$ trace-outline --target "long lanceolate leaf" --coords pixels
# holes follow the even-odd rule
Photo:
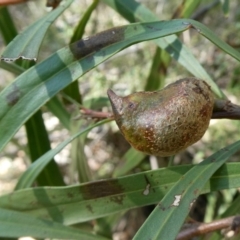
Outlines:
[[[6,44],[7,44],[17,35],[17,31],[12,19],[8,10],[7,7],[4,7],[0,8],[0,31],[2,36],[5,43]]]
[[[98,4],[98,0],[94,0],[92,4],[91,4],[83,15],[77,26],[74,31],[72,38],[71,37],[70,43],[72,43],[82,38],[85,30],[85,28],[92,13],[94,11]],[[81,97],[79,89],[78,82],[73,82],[73,83],[69,85],[64,89],[64,93],[70,96],[71,96],[71,98],[80,103],[82,102],[82,97]],[[72,149],[71,152],[73,152]]]
[[[92,125],[91,125],[85,129],[79,132],[67,139],[61,143],[55,148],[47,152],[34,162],[29,167],[23,174],[20,178],[15,188],[15,190],[26,188],[31,186],[40,173],[56,154],[60,152],[64,147],[76,138],[89,131],[93,128],[110,121],[112,120],[104,120]]]
[[[3,53],[1,57],[2,60],[12,61],[17,59],[20,58],[31,60],[37,60],[37,55],[43,39],[49,27],[56,18],[74,1],[72,0],[67,0],[64,4],[60,6],[37,21],[16,37],[7,47]]]
[[[4,196],[0,196],[0,207],[11,210],[25,212],[34,216],[47,219],[66,224],[72,224],[91,220],[125,210],[146,205],[158,203],[176,183],[180,179],[194,166],[189,165],[187,166],[181,166],[159,169],[114,179],[105,180],[68,187],[42,187],[19,190]],[[240,180],[239,163],[228,163],[220,168],[207,183],[204,188],[199,190],[196,194],[225,189],[240,187]],[[202,173],[200,180],[205,179],[205,175]],[[225,152],[229,156],[234,152]],[[171,204],[174,200],[174,197],[171,197]],[[193,179],[196,177],[199,178],[197,173]]]
[[[96,236],[85,231],[81,231],[70,227],[64,226],[58,223],[37,218],[30,215],[25,214],[10,210],[0,209],[0,233],[1,237],[17,237],[30,236],[40,238],[48,238],[69,239],[73,239],[96,240],[108,240],[100,236]]]
[[[174,240],[184,221],[192,205],[200,193],[202,189],[208,180],[217,169],[224,164],[226,160],[240,148],[240,141],[238,141],[233,144],[219,151],[208,158],[199,164],[195,166],[184,175],[173,187],[164,197],[154,210],[135,236],[134,239],[150,239],[154,240],[161,239],[165,239]]]
[[[111,29],[84,40],[81,40],[59,51],[43,62],[33,67],[21,75],[10,85],[0,93],[0,150],[3,148],[24,122],[52,97],[61,90],[85,73],[121,50],[135,43],[165,36],[186,30],[192,27],[196,28],[202,34],[211,40],[215,44],[223,49],[229,54],[240,61],[240,53],[233,49],[214,35],[203,25],[192,20],[183,19],[160,22],[144,23],[138,23]]]
[[[189,26],[180,22],[156,22],[154,23],[136,24],[115,28],[101,33],[88,39],[82,40],[62,49],[43,62],[31,68],[20,76],[9,86],[0,93],[0,149],[2,149],[25,121],[54,95],[85,73],[121,50],[134,43],[168,35],[177,32],[185,31]]]
[[[38,110],[26,123],[25,125],[27,134],[29,150],[29,151],[32,163],[33,162],[45,153],[51,149],[50,144],[50,143],[47,132],[42,116],[42,111]],[[49,163],[42,171],[37,177],[37,182],[39,186],[61,186],[65,185],[61,174],[57,164],[56,163],[53,159]]]
[[[224,96],[220,89],[218,87],[205,70],[200,64],[198,60],[194,57],[191,51],[174,35],[155,40],[155,43],[161,48],[165,50],[177,61],[183,66],[191,73],[198,78],[203,79],[209,84],[216,95],[221,98]],[[124,17],[131,22],[140,21],[144,22],[149,21],[158,21],[160,16],[157,16],[142,4],[133,0],[101,0],[114,9]]]

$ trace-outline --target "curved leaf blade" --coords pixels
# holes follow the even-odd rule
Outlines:
[[[146,83],[144,90],[147,91],[154,91],[163,88],[165,84],[165,78],[167,74],[167,70],[169,65],[170,65],[171,59],[168,53],[160,48],[158,47],[157,47],[153,58],[151,67],[150,72],[147,78]]]
[[[0,140],[0,149],[2,149],[16,132],[28,118],[32,116],[38,109],[57,93],[88,71],[115,54],[121,50],[135,43],[152,39],[183,31],[190,27],[180,21],[171,21],[169,22],[138,23],[112,29],[108,30],[86,39],[77,42],[60,50],[44,61],[31,68],[18,77],[14,82],[3,90],[0,94],[0,136],[2,136]]]
[[[39,158],[33,163],[32,163],[19,179],[15,189],[16,190],[22,189],[30,187],[41,172],[52,159],[57,153],[58,153],[67,145],[72,141],[78,137],[94,128],[110,121],[112,120],[104,120],[92,125],[91,125],[85,129],[79,132],[67,139],[61,143],[55,148],[47,152]]]
[[[104,240],[108,240],[100,236],[93,235],[88,232],[81,231],[73,228],[72,227],[68,227],[58,223],[43,219],[40,219],[24,213],[20,213],[15,211],[3,209],[1,207],[0,212],[0,237],[15,237],[30,236],[40,238],[49,238],[70,239],[74,239],[97,240],[99,239]]]
[[[90,5],[82,17],[74,31],[74,33],[72,37],[70,42],[72,43],[83,37],[83,36],[85,29],[86,26],[93,12],[96,8],[99,2],[99,0],[93,0],[92,4]]]
[[[42,112],[43,111],[39,110],[25,123],[25,127],[27,135],[28,142],[29,152],[31,159],[32,163],[33,162],[45,153],[51,149],[50,142],[48,135],[42,115]],[[41,186],[61,186],[65,185],[62,175],[56,162],[52,159],[54,161],[49,161],[49,162],[46,166],[40,173],[37,178],[37,183]]]
[[[48,29],[52,23],[64,10],[68,8],[73,1],[74,0],[68,0],[62,5],[61,5],[34,23],[30,26],[23,32],[16,36],[8,45],[2,54],[1,59],[1,60],[8,61],[14,61],[20,58],[29,60],[33,60],[36,61],[37,59],[38,52],[41,45],[43,39]]]
[[[16,211],[22,211],[37,217],[48,219],[66,224],[72,224],[91,220],[118,212],[142,206],[158,203],[176,183],[180,179],[194,166],[187,165],[181,166],[159,169],[136,174],[114,179],[104,180],[68,187],[42,187],[19,190],[9,194],[0,197],[0,207]],[[200,192],[203,193],[224,189],[240,187],[240,175],[239,171],[240,163],[227,163],[220,168],[211,178]]]
[[[118,52],[127,47],[138,42],[150,40],[186,30],[190,27],[194,27],[200,29],[200,33],[208,38],[215,44],[221,48],[226,52],[238,60],[240,60],[240,54],[221,40],[203,25],[193,20],[174,20],[161,22],[143,23],[138,23],[111,29],[100,33],[84,40],[81,40],[71,45],[60,50],[49,58],[41,63],[33,67],[21,75],[10,85],[3,90],[0,94],[0,134],[2,137],[0,140],[0,150],[3,148],[24,122],[52,97],[61,90],[91,69],[95,67]]]
[[[145,154],[138,151],[133,148],[130,148],[124,155],[121,159],[119,164],[120,165],[116,167],[113,173],[113,177],[117,177],[125,175],[127,173],[135,167],[139,165],[146,156]]]
[[[222,50],[237,60],[240,61],[240,55],[239,51],[238,51],[233,48],[228,44],[223,41],[215,34],[208,28],[204,25],[194,20],[188,19],[183,19],[183,20],[186,24],[191,23],[193,28],[197,30],[198,32],[199,33],[205,37],[210,41],[220,48]]]
[[[195,76],[206,81],[211,87],[214,93],[220,98],[224,98],[224,95],[199,62],[193,55],[191,51],[179,40],[177,36],[173,35],[162,38],[154,40],[154,41],[158,46],[166,51],[173,58],[189,71],[191,73]],[[157,16],[142,4],[133,0],[114,0],[116,1],[108,0],[101,0],[105,3],[114,9],[120,14],[124,17],[131,22],[140,21],[144,22],[149,21],[156,21],[160,18]]]
[[[224,12],[225,17],[228,17],[229,13],[229,0],[220,0],[220,2],[222,6],[223,14]]]
[[[8,44],[17,34],[17,30],[15,26],[11,16],[9,12],[7,7],[0,7],[0,31],[2,36],[5,43],[6,44]]]
[[[212,175],[220,166],[224,164],[226,160],[240,148],[240,140],[222,149],[206,159],[199,164],[195,166],[184,175],[173,187],[157,206],[139,230],[133,239],[157,239],[175,239],[190,209],[192,204],[200,193],[202,189],[208,180]],[[174,222],[174,228],[172,227]]]

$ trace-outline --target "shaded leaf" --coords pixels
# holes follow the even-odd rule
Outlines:
[[[238,195],[230,205],[218,218],[223,218],[233,216],[239,215],[240,213],[240,195]],[[209,238],[209,240],[217,240],[221,238],[223,236],[218,232],[214,232]]]
[[[64,107],[60,100],[56,97],[53,97],[50,101],[46,103],[47,108],[59,119],[61,123],[66,129],[70,129],[70,120],[71,116],[70,115]]]
[[[139,23],[126,26],[115,28],[108,30],[86,39],[77,42],[60,50],[44,61],[31,68],[18,77],[15,81],[3,90],[0,94],[0,134],[2,137],[0,140],[0,149],[2,149],[27,119],[28,119],[44,104],[57,93],[88,71],[126,47],[139,42],[144,41],[182,31],[186,30],[189,26],[182,23],[182,21],[171,22]]]
[[[149,75],[146,82],[145,89],[147,91],[152,91],[160,89],[164,87],[165,79],[165,77],[167,73],[168,66],[171,60],[171,59],[168,53],[158,47],[157,46],[155,53],[150,71]]]
[[[191,16],[197,8],[201,2],[201,0],[185,0],[183,6],[183,8],[181,13],[181,17],[186,18],[190,18]]]
[[[20,58],[30,60],[35,60],[36,62],[37,58],[38,52],[45,34],[49,27],[52,23],[65,9],[69,7],[73,0],[67,0],[64,5],[62,5],[50,12],[48,14],[37,21],[25,30],[25,31],[18,35],[16,37],[6,48],[2,54],[1,59],[2,60],[8,61],[12,61],[16,60]]]
[[[135,167],[139,165],[146,156],[146,155],[138,151],[133,148],[130,148],[124,155],[119,162],[119,164],[115,169],[113,173],[113,177],[117,177],[125,175],[127,173]]]
[[[74,32],[70,41],[70,43],[72,43],[82,38],[85,30],[86,25],[93,11],[94,11],[98,4],[99,0],[94,0],[93,2],[88,8],[85,12],[74,31]],[[68,95],[73,99],[80,103],[82,102],[81,94],[80,93],[79,89],[78,82],[74,82],[72,83],[64,89],[64,93]],[[68,103],[67,100],[66,102]]]
[[[2,7],[1,9],[0,7],[0,30],[3,37],[4,41],[6,45],[16,36],[17,36],[17,31],[15,26],[13,22],[9,12],[7,8],[6,7]]]
[[[225,16],[226,17],[228,17],[229,13],[229,0],[220,0],[220,1],[222,5],[222,9]]]
[[[92,13],[95,9],[97,6],[99,2],[99,0],[93,0],[92,4],[91,4],[85,12],[78,24],[71,39],[70,43],[72,43],[82,38],[85,30],[85,28],[90,18]]]
[[[106,238],[99,236],[93,235],[88,232],[75,229],[71,227],[68,227],[58,223],[42,219],[36,218],[30,215],[24,213],[20,213],[12,210],[0,209],[0,236],[5,237],[17,237],[30,236],[40,238],[47,238],[70,239],[77,239],[92,240],[96,240],[100,239],[103,240],[107,240]]]
[[[42,112],[39,110],[25,123],[28,141],[28,145],[32,162],[36,161],[38,158],[51,149],[47,131],[46,130],[44,122],[42,116]],[[60,186],[65,185],[60,172],[58,166],[54,160],[50,161],[49,162],[38,176],[37,179],[38,184],[42,186]]]
[[[72,141],[71,146],[71,150],[70,154],[71,158],[71,165],[74,175],[77,173],[78,177],[78,182],[81,183],[88,182],[92,180],[91,175],[91,170],[88,164],[88,160],[85,153],[84,149],[85,143],[84,145],[87,136],[87,132],[85,130],[85,133],[80,135],[75,139]],[[79,120],[74,122],[71,125],[70,133],[72,135],[80,129],[83,129],[86,122],[82,119]]]
[[[199,164],[195,166],[190,170],[181,178],[178,181],[164,197],[147,219],[137,233],[133,239],[153,239],[175,239],[192,205],[200,193],[201,193],[202,189],[208,180],[217,169],[224,164],[226,160],[238,150],[240,146],[240,140],[222,149],[206,159]],[[172,227],[174,223],[174,228]]]
[[[92,125],[91,125],[85,129],[79,132],[67,139],[61,143],[55,148],[49,151],[44,154],[38,159],[28,167],[28,168],[23,174],[20,178],[15,188],[15,190],[26,188],[31,186],[40,173],[52,159],[55,155],[61,151],[64,147],[76,138],[85,133],[89,131],[93,128],[100,125],[108,122],[110,120],[104,120]]]
[[[238,60],[240,60],[240,53],[221,40],[215,35],[205,26],[195,21],[187,19],[174,20],[161,22],[145,23],[138,23],[116,28],[105,31],[84,40],[74,43],[70,47],[66,47],[54,54],[46,60],[25,72],[20,76],[10,85],[3,90],[0,94],[0,134],[2,137],[0,140],[0,149],[2,149],[25,121],[44,104],[57,93],[71,83],[88,71],[115,54],[121,50],[135,43],[161,37],[186,30],[190,27],[197,29],[200,33],[226,52]],[[76,58],[80,58],[79,62]],[[35,101],[31,101],[34,97]]]
[[[0,61],[0,68],[1,68],[14,74],[19,75],[25,71],[25,69],[24,69],[20,66],[19,66],[15,63],[9,63],[2,61]]]
[[[34,216],[52,220],[66,224],[72,224],[86,221],[109,215],[118,212],[142,206],[150,205],[159,202],[184,174],[194,167],[190,165],[158,169],[115,179],[104,180],[68,187],[43,187],[20,190],[0,197],[0,207],[17,211],[23,211]],[[240,187],[240,182],[239,163],[228,163],[220,168],[212,177],[198,194],[207,192]],[[204,175],[201,176],[205,179]]]
[[[214,93],[220,98],[224,98],[224,95],[202,66],[201,66],[199,62],[193,55],[189,49],[174,35],[163,38],[154,41],[158,46],[168,52],[171,57],[173,58],[189,71],[191,73],[195,76],[206,81],[211,87]],[[133,0],[114,0],[116,1],[108,0],[101,0],[105,3],[114,9],[129,21],[131,22],[140,21],[144,22],[149,21],[155,21],[159,19],[158,17],[142,4]]]

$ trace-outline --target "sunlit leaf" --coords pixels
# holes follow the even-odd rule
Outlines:
[[[183,66],[191,73],[195,76],[206,81],[211,87],[214,92],[218,97],[223,98],[224,95],[213,80],[206,71],[200,64],[198,60],[194,57],[190,49],[189,49],[174,35],[172,35],[167,37],[155,40],[154,42],[161,48],[165,50],[173,58]],[[108,0],[101,0],[105,3],[114,9],[129,21],[131,22],[140,21],[144,22],[149,21],[155,21],[159,20],[159,16],[157,16],[142,4],[134,0],[114,0],[116,1]]]
[[[206,159],[199,164],[195,166],[180,178],[177,182],[158,204],[148,218],[144,223],[135,236],[134,239],[150,239],[154,240],[161,239],[175,239],[192,205],[200,193],[201,193],[202,189],[208,180],[217,169],[224,164],[226,160],[238,150],[240,146],[240,141],[238,141],[215,153],[211,156]],[[174,223],[174,228],[172,227]]]
[[[0,135],[2,136],[0,140],[0,149],[2,149],[21,126],[28,119],[44,104],[57,93],[88,71],[126,47],[132,44],[183,31],[189,28],[188,24],[183,24],[182,21],[171,21],[169,22],[139,23],[126,26],[114,28],[77,42],[60,50],[44,61],[31,68],[18,77],[14,82],[3,90],[0,94]]]
[[[59,6],[54,10],[50,12],[39,20],[37,21],[25,30],[25,31],[18,35],[16,37],[7,47],[2,54],[1,59],[2,60],[9,61],[13,61],[20,58],[30,60],[37,60],[37,55],[43,39],[49,27],[52,23],[63,11],[69,7],[69,5],[74,1],[72,0],[66,0],[64,4]]]
[[[31,160],[32,162],[36,161],[38,158],[51,149],[47,131],[42,117],[42,111],[39,110],[25,123],[28,142],[28,144]],[[60,186],[65,185],[62,176],[58,167],[58,166],[54,160],[53,161],[49,161],[49,162],[37,177],[37,181],[40,186]]]
[[[20,213],[12,210],[0,209],[0,237],[17,237],[30,236],[38,238],[48,238],[69,239],[73,239],[96,240],[108,240],[100,236],[96,236],[85,231],[74,229],[75,228],[65,226],[61,224],[43,219],[40,219],[24,213]]]
[[[224,13],[225,16],[227,17],[229,14],[229,0],[220,0],[220,1],[222,5],[222,9]]]
[[[188,165],[159,169],[140,173],[119,178],[99,181],[78,185],[67,187],[43,187],[20,190],[0,197],[0,207],[17,211],[23,211],[34,216],[52,220],[66,224],[72,224],[86,221],[109,215],[117,212],[148,205],[158,203],[168,192],[193,166]],[[240,187],[240,180],[239,163],[228,163],[220,168],[212,177],[198,194],[225,189]],[[205,179],[204,175],[201,176]]]
[[[146,155],[138,151],[133,148],[130,148],[124,155],[121,159],[118,166],[115,169],[113,173],[113,177],[117,177],[125,175],[127,173],[135,167],[139,165],[145,157]]]
[[[105,123],[106,123],[110,120],[104,120],[102,121],[92,125],[81,131],[72,136],[61,143],[55,148],[51,150],[50,150],[43,155],[28,167],[28,168],[23,174],[20,178],[15,188],[15,190],[21,189],[29,187],[33,184],[34,181],[40,173],[52,159],[55,155],[61,151],[64,147],[76,138],[89,131],[93,128]]]
[[[0,7],[0,30],[1,34],[3,37],[5,44],[7,44],[17,35],[17,31],[12,19],[8,10],[6,7]]]

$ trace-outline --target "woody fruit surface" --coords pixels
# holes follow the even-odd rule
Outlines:
[[[124,97],[117,96],[112,90],[108,90],[108,94],[112,107],[114,118],[120,130],[127,141],[136,149],[147,154],[158,156],[171,156],[181,151],[201,139],[208,127],[212,114],[214,103],[214,96],[208,84],[202,80],[194,78],[184,78],[173,83],[161,90],[152,92],[137,92]]]

